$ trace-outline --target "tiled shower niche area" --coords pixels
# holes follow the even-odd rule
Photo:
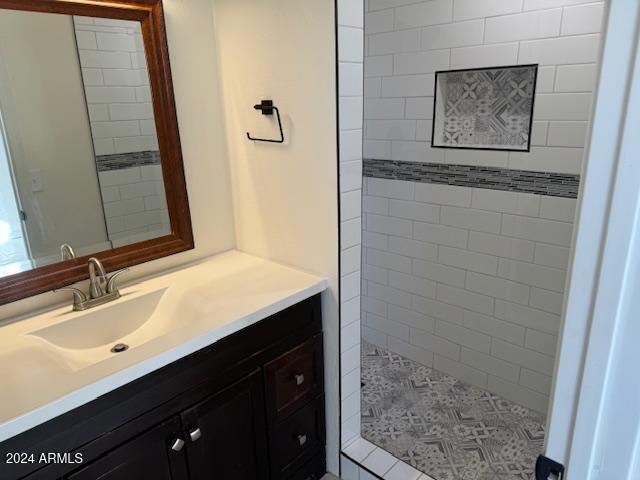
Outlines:
[[[603,2],[555,0],[430,0],[426,1],[368,0],[365,4],[365,25],[361,304],[361,435],[363,439],[346,448],[347,455],[383,478],[414,478],[442,480],[532,479],[536,457],[543,451],[547,410],[549,406],[586,137],[597,70]],[[538,66],[529,151],[502,151],[432,147],[435,71],[534,64]]]

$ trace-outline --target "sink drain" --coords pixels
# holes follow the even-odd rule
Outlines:
[[[127,350],[130,347],[126,344],[120,343],[118,343],[111,348],[111,352],[114,353],[120,353]]]

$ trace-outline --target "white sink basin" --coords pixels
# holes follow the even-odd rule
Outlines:
[[[206,312],[198,307],[198,301],[184,301],[190,299],[173,293],[167,286],[159,289],[143,293],[125,295],[119,300],[82,312],[70,312],[66,314],[69,318],[49,326],[28,333],[27,335],[36,339],[49,351],[62,357],[66,366],[72,370],[78,370],[119,355],[125,355],[130,351],[177,329],[186,322],[194,322],[205,313],[212,313],[212,303],[208,302]],[[120,352],[111,351],[118,344],[124,344],[127,348]],[[190,297],[195,300],[199,297]]]
[[[29,333],[63,349],[90,349],[112,344],[131,334],[149,322],[167,289],[161,289],[131,299],[123,298],[119,301],[114,302],[111,308],[104,308],[97,310],[88,310],[75,315],[70,319],[51,326]]]

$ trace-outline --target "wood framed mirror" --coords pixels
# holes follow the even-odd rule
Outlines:
[[[194,248],[162,6],[161,0],[0,0],[0,305],[86,279],[88,260],[92,255],[100,259],[107,270],[112,271]]]

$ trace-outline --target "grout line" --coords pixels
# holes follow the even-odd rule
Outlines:
[[[487,17],[483,17],[485,18],[482,18],[483,30],[481,45],[486,45],[486,32],[487,28],[486,27]],[[518,58],[517,55],[516,58]]]

